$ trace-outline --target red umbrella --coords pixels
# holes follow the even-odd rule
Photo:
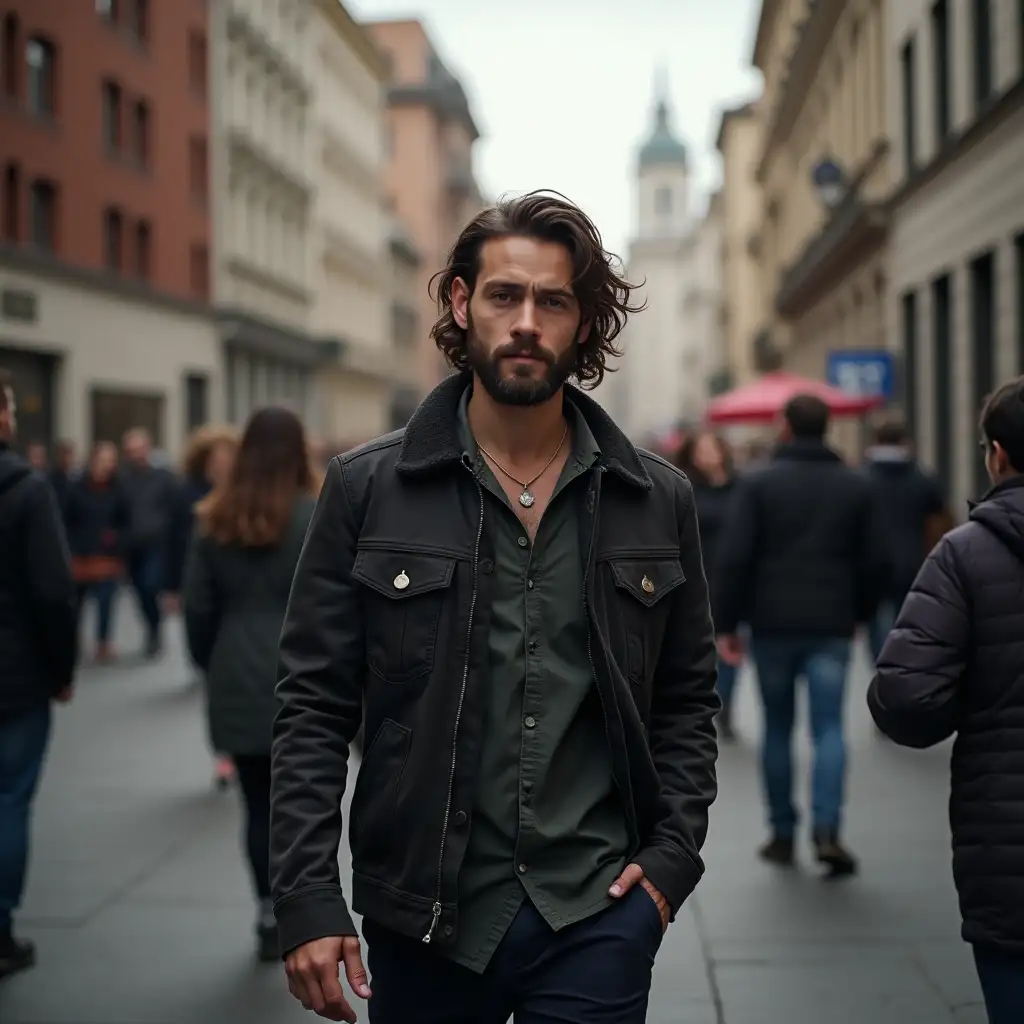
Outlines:
[[[811,394],[825,402],[834,416],[860,416],[881,404],[880,398],[851,395],[822,381],[805,378],[782,371],[776,371],[765,375],[753,383],[738,388],[714,398],[707,407],[707,420],[714,424],[739,423],[765,423],[774,421],[790,399],[799,394]]]

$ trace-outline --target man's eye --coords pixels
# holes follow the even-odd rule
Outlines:
[[[492,294],[492,300],[501,302],[510,300],[510,295],[506,292],[500,291]]]
[[[564,308],[566,304],[564,300],[558,297],[551,297],[547,300],[548,304],[556,308]]]

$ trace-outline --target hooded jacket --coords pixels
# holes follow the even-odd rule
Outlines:
[[[971,509],[968,522],[948,533],[924,562],[880,655],[867,700],[876,723],[893,741],[911,747],[926,748],[956,734],[952,757],[951,817],[954,873],[963,917],[963,937],[970,942],[1024,955],[1024,627],[1024,475],[998,485]]]
[[[7,446],[0,444],[0,717],[16,714],[48,701],[71,683],[76,659],[76,593],[71,573],[68,547],[55,492],[47,480]]]

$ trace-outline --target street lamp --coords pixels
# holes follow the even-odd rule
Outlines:
[[[849,184],[845,171],[838,162],[829,157],[825,157],[813,167],[811,175],[813,186],[820,200],[826,208],[831,210],[836,208],[847,194]]]

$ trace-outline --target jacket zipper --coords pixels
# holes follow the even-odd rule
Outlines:
[[[470,466],[463,462],[473,477],[479,497],[479,517],[473,557],[473,584],[467,631],[466,650],[461,688],[456,715],[452,745],[452,753],[446,804],[438,859],[436,897],[433,905],[430,927],[421,941],[426,944],[430,943],[436,930],[442,911],[443,860],[449,824],[457,759],[458,734],[467,686],[471,652],[473,622],[478,593],[478,576],[479,554],[484,520],[485,502],[483,488]]]

